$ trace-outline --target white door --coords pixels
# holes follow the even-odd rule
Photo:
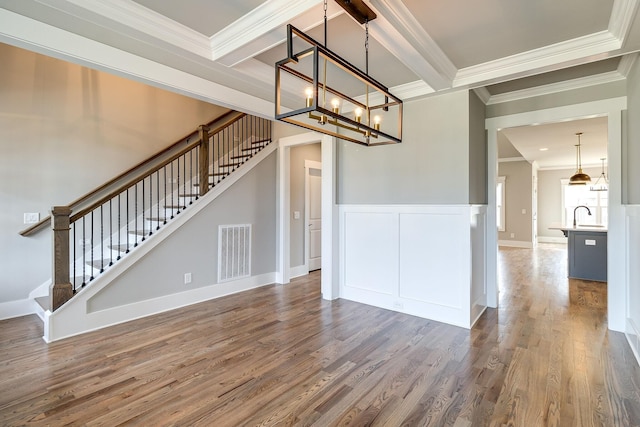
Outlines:
[[[313,271],[321,268],[321,175],[321,163],[310,161],[305,161],[305,224],[306,228],[305,239],[305,263],[308,267],[308,271]]]

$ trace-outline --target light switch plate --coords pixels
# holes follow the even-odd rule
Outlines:
[[[294,211],[294,212],[293,216],[295,220],[300,219],[300,211]]]

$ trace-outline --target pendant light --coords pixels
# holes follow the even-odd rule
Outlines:
[[[608,189],[608,180],[605,173],[604,164],[605,158],[601,158],[602,164],[602,170],[601,174],[596,181],[590,188],[590,191],[607,191]]]
[[[569,185],[586,185],[587,182],[591,182],[591,179],[589,175],[584,173],[581,166],[581,138],[582,132],[576,133],[578,140],[578,144],[576,145],[577,149],[576,161],[577,167],[576,173],[570,177],[569,181]]]

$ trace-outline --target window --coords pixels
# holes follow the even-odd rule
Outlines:
[[[570,186],[567,179],[561,180],[563,201],[562,205],[563,209],[562,215],[563,223],[567,226],[573,226],[574,209],[579,205],[587,206],[590,210],[592,215],[588,215],[587,209],[578,209],[576,212],[576,223],[579,225],[607,225],[608,221],[608,191],[590,191],[590,185],[576,185]]]
[[[496,214],[498,231],[505,231],[505,185],[506,177],[501,176],[497,178],[496,193],[496,198],[497,210]]]

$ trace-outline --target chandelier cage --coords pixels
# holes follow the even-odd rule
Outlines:
[[[402,100],[391,94],[386,87],[303,32],[290,24],[287,27],[287,58],[276,63],[275,106],[275,116],[278,120],[359,144],[370,146],[400,143],[402,139]]]

